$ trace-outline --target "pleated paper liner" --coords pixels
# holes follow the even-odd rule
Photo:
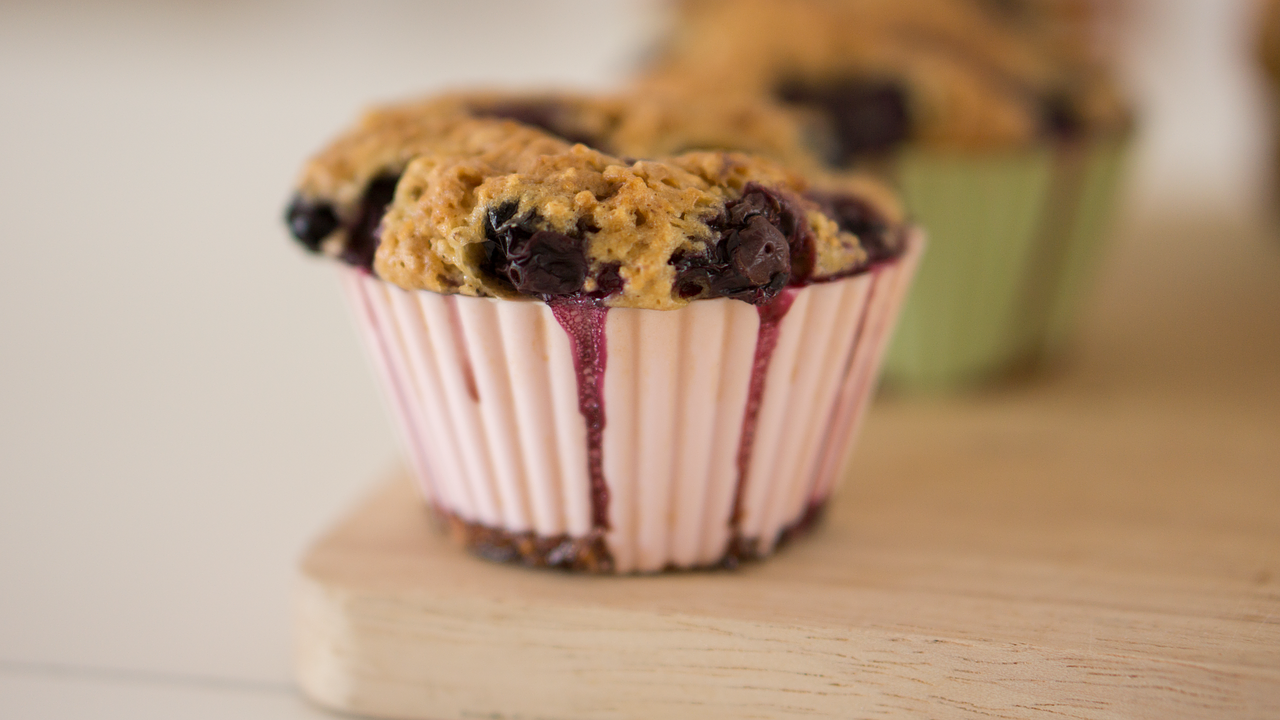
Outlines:
[[[1113,138],[1017,151],[976,154],[913,150],[900,157],[895,169],[912,218],[930,232],[930,253],[922,264],[885,366],[886,382],[898,389],[931,391],[953,389],[989,381],[1032,364],[1065,343],[1081,293],[1087,287],[1117,192],[1128,138]]]
[[[343,269],[343,279],[416,477],[427,500],[449,519],[461,540],[482,555],[529,564],[624,573],[717,566],[769,554],[778,542],[807,524],[837,485],[874,386],[888,338],[924,246],[916,233],[902,258],[853,277],[784,291],[774,303],[761,308],[727,299],[697,301],[680,310],[604,309],[586,305],[501,300],[405,291],[354,269]]]
[[[1069,227],[1070,234],[1065,241],[1066,252],[1058,275],[1057,290],[1047,308],[1047,327],[1040,353],[1051,358],[1068,343],[1082,299],[1086,295],[1100,257],[1105,251],[1105,241],[1119,199],[1131,143],[1127,137],[1097,143],[1088,148],[1078,200]]]

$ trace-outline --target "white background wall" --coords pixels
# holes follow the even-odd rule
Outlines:
[[[1126,22],[1125,75],[1141,109],[1142,133],[1133,187],[1139,211],[1190,204],[1249,212],[1265,201],[1269,156],[1268,106],[1261,77],[1254,67],[1253,44],[1258,21],[1256,4],[1250,0],[1134,0]]]

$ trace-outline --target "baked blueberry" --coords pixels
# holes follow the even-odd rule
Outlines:
[[[1081,136],[1085,130],[1086,123],[1079,110],[1073,102],[1070,96],[1064,93],[1051,93],[1041,98],[1040,104],[1041,112],[1041,126],[1044,133],[1047,137],[1058,139],[1069,139]]]
[[[348,231],[346,243],[340,254],[340,258],[351,265],[371,270],[380,239],[380,226],[387,209],[393,200],[399,177],[395,175],[380,175],[370,182],[363,195],[357,220]]]
[[[893,81],[861,78],[843,78],[817,82],[794,79],[782,82],[777,89],[777,96],[786,103],[810,107],[822,112],[829,120],[837,145],[836,165],[846,165],[864,157],[889,151],[908,139],[911,126],[907,96],[902,86]]]
[[[601,299],[615,294],[622,290],[625,282],[620,273],[621,262],[603,263],[596,272],[596,290],[592,292],[593,297]]]
[[[860,245],[867,254],[867,264],[873,264],[897,257],[903,251],[903,239],[900,233],[865,200],[851,195],[816,191],[811,191],[805,196],[818,204],[824,213],[837,222],[840,229],[856,236]]]
[[[792,279],[791,242],[801,225],[790,203],[774,191],[756,184],[748,184],[740,198],[726,203],[722,216],[707,223],[716,235],[702,254],[679,253],[670,260],[677,272],[676,289],[681,298],[727,297],[757,304],[768,302]]]
[[[517,207],[514,203],[504,203],[486,214],[484,248],[486,270],[509,283],[516,292],[529,295],[556,296],[570,295],[581,291],[587,276],[587,263],[582,240],[556,231],[538,228],[539,220],[536,214],[531,213],[515,218]]]
[[[319,252],[321,243],[340,226],[340,222],[332,205],[328,202],[317,200],[310,200],[299,194],[294,196],[286,211],[286,221],[293,237],[308,250],[312,252]]]

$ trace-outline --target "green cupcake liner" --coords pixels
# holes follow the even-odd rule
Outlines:
[[[923,150],[908,151],[898,158],[894,169],[910,213],[928,232],[930,242],[886,360],[885,381],[889,386],[909,390],[947,390],[994,380],[1035,362],[1059,348],[1068,336],[1077,301],[1088,282],[1115,197],[1128,142],[1116,139],[982,155]]]
[[[1086,296],[1100,257],[1119,195],[1119,191],[1128,157],[1128,142],[1123,140],[1099,141],[1087,150],[1074,208],[1065,208],[1062,217],[1072,217],[1065,243],[1065,250],[1058,273],[1057,288],[1047,309],[1047,326],[1039,347],[1041,355],[1050,356],[1060,351],[1071,333],[1081,300]]]

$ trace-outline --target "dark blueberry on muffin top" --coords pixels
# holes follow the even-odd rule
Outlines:
[[[900,255],[903,249],[903,238],[900,232],[891,226],[890,222],[879,215],[871,204],[860,198],[849,195],[811,191],[805,196],[816,202],[826,215],[836,221],[841,230],[854,234],[867,254],[867,265],[892,259]]]
[[[798,221],[789,203],[774,191],[756,184],[748,184],[741,197],[726,204],[722,215],[707,224],[717,233],[702,254],[680,253],[671,258],[677,274],[676,288],[681,298],[710,297],[728,297],[758,304],[769,301],[792,279],[792,241],[797,235]]]
[[[328,202],[317,200],[309,200],[296,194],[286,210],[286,221],[292,236],[310,252],[319,252],[322,241],[339,228],[340,222],[332,205]]]
[[[356,221],[348,230],[347,242],[340,254],[340,258],[351,265],[371,270],[380,239],[380,226],[387,209],[393,200],[399,177],[395,175],[380,175],[370,182],[363,195]]]
[[[588,267],[582,240],[553,230],[538,228],[539,220],[534,212],[515,218],[518,208],[515,203],[505,203],[489,211],[485,222],[484,261],[483,269],[508,283],[517,292],[528,295],[557,296],[570,295],[581,291],[586,280]]]

